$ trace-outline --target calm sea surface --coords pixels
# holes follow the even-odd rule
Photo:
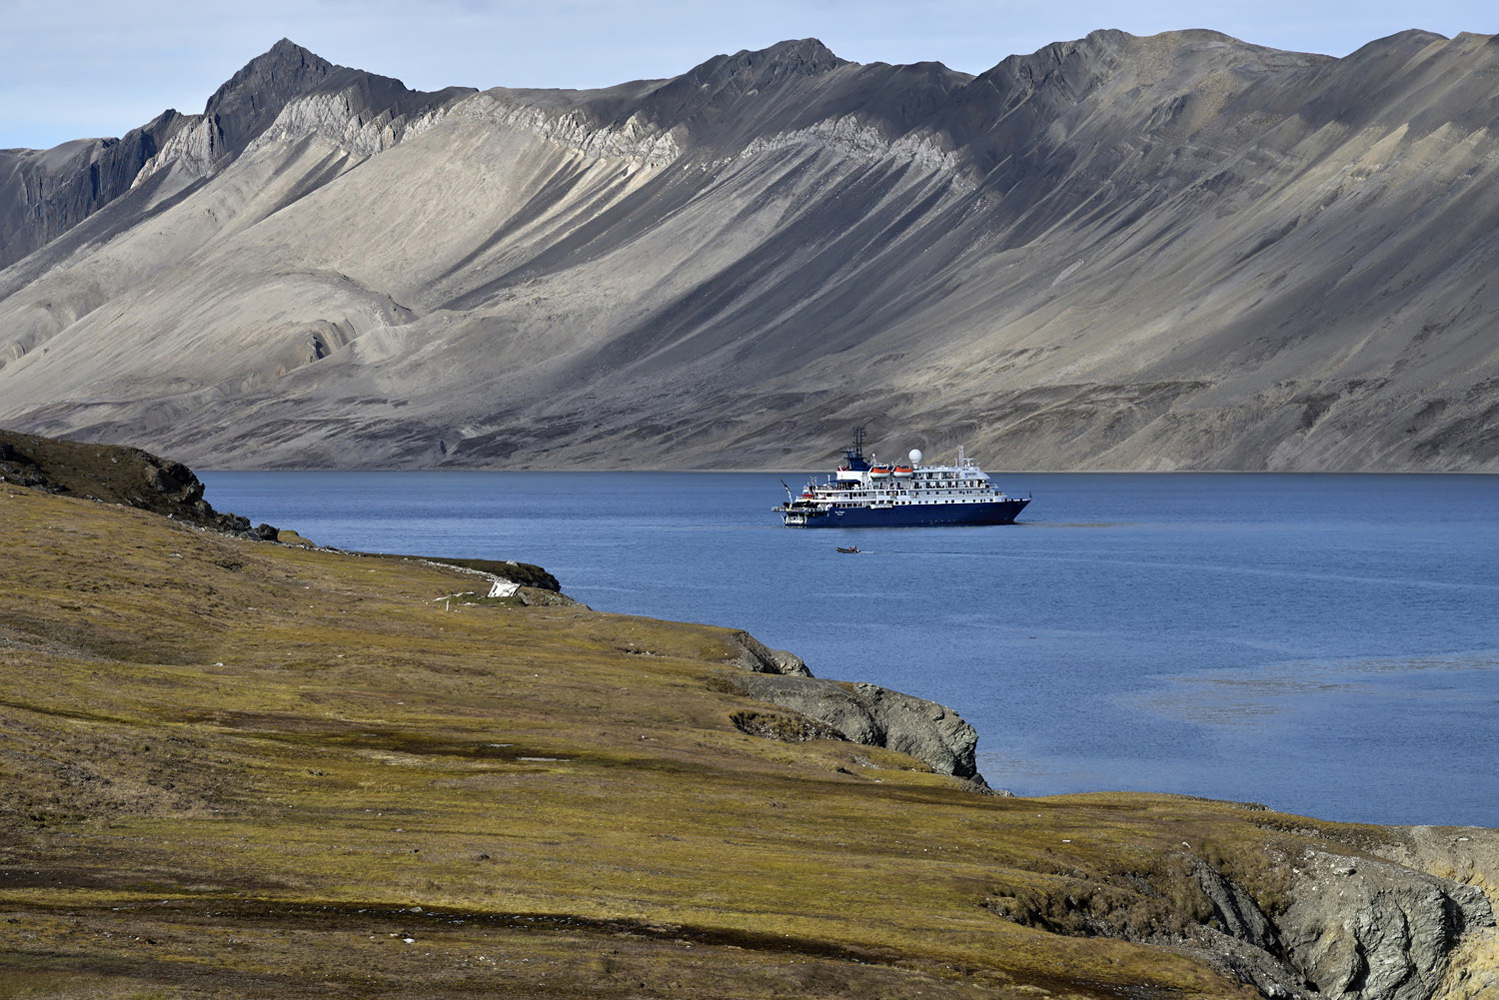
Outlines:
[[[202,475],[214,506],[299,531],[323,544],[362,550],[522,560],[546,566],[569,594],[597,609],[735,626],[802,656],[818,676],[874,682],[952,706],[980,731],[980,768],[992,784],[1025,795],[1122,788],[1260,801],[1277,809],[1337,820],[1499,826],[1499,476],[1033,474],[995,476],[1000,487],[1036,498],[1017,526],[798,531],[781,527],[769,508],[785,496],[774,474],[441,472],[437,473],[210,472]],[[840,555],[834,547],[858,543],[864,554]]]

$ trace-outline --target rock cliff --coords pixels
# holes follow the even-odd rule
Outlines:
[[[1068,896],[1063,903],[1008,897],[990,902],[1000,914],[1027,925],[1075,935],[1113,937],[1156,944],[1188,954],[1255,988],[1265,998],[1360,1000],[1457,1000],[1484,996],[1494,983],[1490,961],[1496,936],[1493,904],[1480,886],[1430,873],[1430,864],[1407,867],[1365,855],[1351,856],[1305,847],[1298,857],[1283,859],[1275,908],[1268,913],[1245,887],[1183,842],[1178,865],[1190,880],[1196,899],[1164,912],[1156,903],[1161,893],[1137,879],[1127,889],[1094,887]],[[1462,839],[1482,844],[1491,853],[1499,841],[1494,830],[1474,830]],[[1388,831],[1399,839],[1405,830]]]
[[[1434,996],[1446,970],[1446,958],[1464,932],[1495,926],[1493,911],[1482,890],[1392,864],[1313,851],[1302,857],[1289,908],[1278,921],[1289,961],[1324,996],[1356,996],[1366,1000],[1426,1000]]]
[[[189,524],[248,538],[275,540],[278,531],[266,523],[255,527],[243,516],[218,511],[204,499],[204,486],[192,470],[179,462],[160,458],[139,449],[54,440],[0,430],[0,482],[91,500],[147,510]]]
[[[742,679],[739,687],[749,696],[792,711],[818,724],[805,732],[836,736],[851,742],[887,748],[921,760],[936,771],[975,781],[982,787],[988,787],[975,767],[976,732],[950,709],[936,703],[865,683],[851,683],[815,678],[762,674]]]
[[[139,178],[144,167],[192,123],[183,116],[169,109],[155,120],[116,139],[80,139],[49,150],[0,150],[0,269],[11,264],[68,231],[128,191]]]
[[[770,649],[742,630],[732,635],[736,653],[728,662],[752,675],[735,679],[731,686],[740,693],[794,712],[793,720],[776,714],[742,713],[735,719],[741,729],[752,734],[794,741],[831,738],[893,750],[916,758],[940,773],[970,780],[980,789],[989,787],[976,769],[975,756],[978,739],[976,731],[949,707],[867,683],[853,683],[815,678],[802,659],[787,651]]]

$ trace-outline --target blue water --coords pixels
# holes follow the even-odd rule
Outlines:
[[[980,768],[992,784],[1024,795],[1111,789],[1166,791],[1251,801],[1328,820],[1499,825],[1499,476],[1142,475],[1038,474],[995,477],[1004,489],[1036,497],[1017,526],[796,531],[780,527],[770,508],[784,496],[778,476],[761,474],[444,472],[440,473],[213,472],[202,475],[214,505],[344,548],[519,560],[541,564],[561,579],[565,592],[597,609],[735,626],[804,657],[818,676],[873,682],[948,704],[979,729]],[[864,554],[837,554],[834,547],[856,543]]]

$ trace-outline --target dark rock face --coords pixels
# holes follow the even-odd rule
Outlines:
[[[789,651],[770,649],[742,629],[734,633],[732,638],[739,652],[730,662],[737,667],[754,672],[801,677],[811,677],[811,673],[802,659]]]
[[[735,683],[742,693],[791,711],[792,717],[776,713],[741,713],[734,718],[741,731],[788,741],[833,738],[894,750],[916,758],[940,772],[972,780],[986,788],[975,766],[977,732],[949,709],[935,703],[869,684],[840,682],[815,678],[802,659],[789,651],[770,649],[743,630],[731,634],[735,654],[725,662],[752,675]]]
[[[181,463],[162,459],[138,449],[49,439],[0,430],[0,481],[70,496],[144,509],[197,526],[257,540],[276,540],[277,529],[265,523],[254,527],[245,517],[217,511],[204,498],[204,485],[190,469]]]
[[[127,133],[122,139],[82,139],[48,151],[0,150],[0,270],[64,233],[129,190],[142,167],[182,128],[187,118],[170,109],[150,123]]]
[[[780,43],[765,50],[716,56],[654,90],[640,104],[614,116],[619,123],[638,112],[665,129],[684,125],[695,144],[707,147],[742,144],[758,133],[801,127],[826,117],[831,106],[849,100],[852,79],[829,75],[855,65],[837,57],[816,39]],[[761,91],[796,96],[799,100],[788,100],[774,112],[774,121],[766,121],[761,114]],[[604,121],[608,121],[606,106],[592,110]],[[831,86],[836,97],[825,92]]]
[[[741,629],[730,636],[734,654],[724,662],[753,675],[735,682],[741,693],[787,710],[793,714],[747,712],[735,715],[735,723],[743,732],[790,741],[832,738],[895,750],[920,760],[939,772],[972,780],[978,787],[987,787],[975,766],[977,732],[950,709],[936,703],[869,684],[841,682],[815,678],[803,660],[789,651],[771,649]]]
[[[207,100],[203,116],[214,121],[222,141],[223,156],[237,154],[268,127],[291,98],[304,94],[323,84],[334,74],[343,69],[324,60],[307,50],[283,38],[265,53],[249,62]]]

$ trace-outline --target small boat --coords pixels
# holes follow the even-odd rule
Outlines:
[[[859,553],[860,551],[857,546],[845,547],[838,546],[836,549],[839,553]]]

